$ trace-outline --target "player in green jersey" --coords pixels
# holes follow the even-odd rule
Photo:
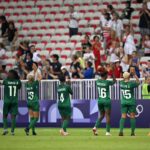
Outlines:
[[[108,75],[107,71],[105,71],[101,73],[101,79],[99,79],[96,81],[96,85],[98,90],[98,106],[100,114],[100,118],[98,118],[94,127],[93,130],[94,135],[98,135],[97,129],[100,125],[101,122],[104,118],[106,115],[106,136],[110,136],[111,135],[110,132],[110,123],[111,107],[110,90],[109,91],[110,86],[112,86],[116,81],[114,77],[112,82],[112,80],[107,80],[107,73]]]
[[[66,83],[65,77],[66,76],[62,75],[60,76],[59,77],[60,83],[58,87],[57,86],[58,98],[58,109],[60,114],[62,118],[62,127],[61,125],[62,129],[60,130],[60,134],[64,136],[68,135],[67,130],[68,124],[72,113],[71,109],[70,94],[72,95],[72,93],[73,95],[72,90],[69,84]]]
[[[138,86],[140,83],[138,78],[136,74],[135,73],[135,72],[130,73],[126,72],[123,75],[124,80],[120,81],[121,95],[121,109],[122,115],[120,121],[120,129],[119,136],[123,136],[123,133],[124,125],[126,118],[128,112],[130,116],[131,130],[131,136],[135,136],[135,128],[136,122],[135,118],[136,108],[136,101],[134,95],[134,88],[138,87]],[[137,81],[130,81],[130,76],[132,75],[136,80]]]
[[[14,133],[16,125],[16,117],[18,113],[18,91],[21,87],[21,80],[20,82],[19,77],[16,71],[14,70],[10,70],[8,74],[8,77],[3,81],[4,89],[4,97],[3,114],[3,129],[4,127],[3,135],[7,135],[8,134],[7,125],[7,119],[9,112],[11,115],[11,134],[14,135]]]
[[[30,74],[26,77],[28,78],[28,82],[26,83],[27,99],[27,106],[29,110],[30,122],[29,126],[25,129],[26,135],[29,135],[29,130],[32,129],[32,135],[37,135],[35,131],[35,126],[39,118],[39,82],[34,80],[34,75]]]

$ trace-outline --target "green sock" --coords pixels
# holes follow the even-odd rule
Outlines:
[[[101,122],[98,118],[97,120],[95,126],[97,129],[100,125]]]
[[[67,129],[69,122],[68,120],[64,120],[62,124],[62,127],[65,132],[67,131]]]
[[[35,127],[38,121],[38,118],[34,118],[33,123],[33,127],[32,128],[35,132]]]
[[[136,119],[135,118],[131,118],[130,120],[131,126],[131,133],[134,133],[136,125]]]
[[[35,117],[31,117],[30,120],[30,122],[33,122],[34,118]],[[34,127],[32,127],[32,132],[34,129]]]
[[[109,132],[110,132],[110,123],[106,123],[106,131]]]
[[[14,132],[16,125],[16,117],[13,117],[12,119],[11,128],[11,132]]]
[[[29,129],[32,129],[34,126],[34,118],[33,116],[30,120]]]
[[[7,118],[3,117],[3,126],[4,130],[6,130],[8,126],[7,125]]]
[[[126,119],[125,118],[121,118],[120,121],[120,132],[123,132],[125,121]]]

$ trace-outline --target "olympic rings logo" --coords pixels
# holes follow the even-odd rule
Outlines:
[[[144,107],[143,109],[143,105],[139,104],[140,105],[137,105],[136,109],[136,113],[135,117],[138,118],[139,117],[142,112],[143,114]],[[127,114],[128,117],[131,117],[129,116],[131,115]]]

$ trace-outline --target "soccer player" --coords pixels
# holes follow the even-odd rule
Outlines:
[[[96,85],[98,90],[98,106],[100,114],[100,118],[98,118],[94,127],[93,130],[94,135],[98,135],[97,128],[100,126],[101,122],[104,118],[106,115],[106,136],[110,136],[111,135],[110,132],[110,123],[111,107],[111,103],[109,87],[113,85],[116,81],[114,77],[112,82],[112,80],[107,80],[107,75],[108,75],[107,71],[103,71],[101,74],[101,79],[99,79],[96,81]]]
[[[26,83],[27,99],[27,106],[29,110],[30,122],[29,126],[26,129],[25,127],[25,131],[27,136],[29,135],[29,130],[32,129],[32,135],[37,135],[35,131],[35,127],[37,122],[39,118],[39,106],[40,108],[39,103],[39,82],[36,80],[35,82],[34,78],[34,74],[33,76],[30,72],[27,77],[28,78],[28,82]]]
[[[62,118],[62,124],[61,128],[62,127],[60,131],[60,134],[63,136],[67,136],[68,134],[67,129],[69,122],[72,112],[71,109],[70,94],[72,95],[73,93],[71,88],[69,84],[66,83],[65,77],[64,75],[60,75],[59,77],[60,83],[57,89],[58,95],[58,109],[60,114]]]
[[[135,128],[136,122],[135,118],[136,108],[136,101],[134,97],[134,88],[138,87],[138,86],[140,83],[138,78],[136,74],[135,73],[135,72],[130,73],[126,72],[123,75],[124,80],[120,81],[121,95],[121,109],[122,115],[120,121],[120,129],[119,136],[123,136],[123,133],[124,125],[126,118],[128,112],[130,116],[131,130],[131,136],[135,136]],[[130,81],[130,76],[132,75],[136,80],[137,81]]]
[[[4,130],[2,135],[6,135],[8,134],[7,125],[7,119],[9,112],[11,115],[11,134],[14,135],[14,133],[16,125],[16,117],[18,113],[18,91],[21,87],[21,80],[20,82],[19,77],[16,71],[14,70],[10,70],[8,74],[8,77],[3,81],[4,89],[4,97],[3,114],[3,126]]]

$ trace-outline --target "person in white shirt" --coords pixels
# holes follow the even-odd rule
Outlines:
[[[124,51],[127,56],[128,56],[129,64],[131,63],[132,55],[133,51],[136,51],[136,48],[133,35],[131,31],[130,25],[128,25],[127,27],[126,25],[125,32],[124,37],[123,37]]]
[[[78,33],[78,20],[79,16],[77,12],[74,11],[74,7],[72,4],[70,7],[70,16],[69,27],[69,31],[70,37],[74,35],[77,35]]]
[[[32,68],[34,69],[28,74],[32,74],[34,76],[34,80],[36,80],[40,81],[42,79],[42,75],[41,71],[38,67],[38,64],[35,62],[33,62]]]
[[[113,20],[112,18],[112,28],[116,33],[116,35],[119,39],[121,42],[123,30],[123,24],[121,20],[119,18],[118,14],[114,13],[112,15]]]
[[[37,62],[37,63],[41,62],[41,58],[39,54],[36,50],[35,46],[33,44],[31,47],[30,45],[30,50],[33,55],[32,60],[34,61],[32,62]]]
[[[85,59],[85,64],[87,62],[91,62],[94,67],[95,65],[95,57],[93,51],[89,48],[91,47],[87,47],[86,50],[86,51],[83,56],[84,61]]]

